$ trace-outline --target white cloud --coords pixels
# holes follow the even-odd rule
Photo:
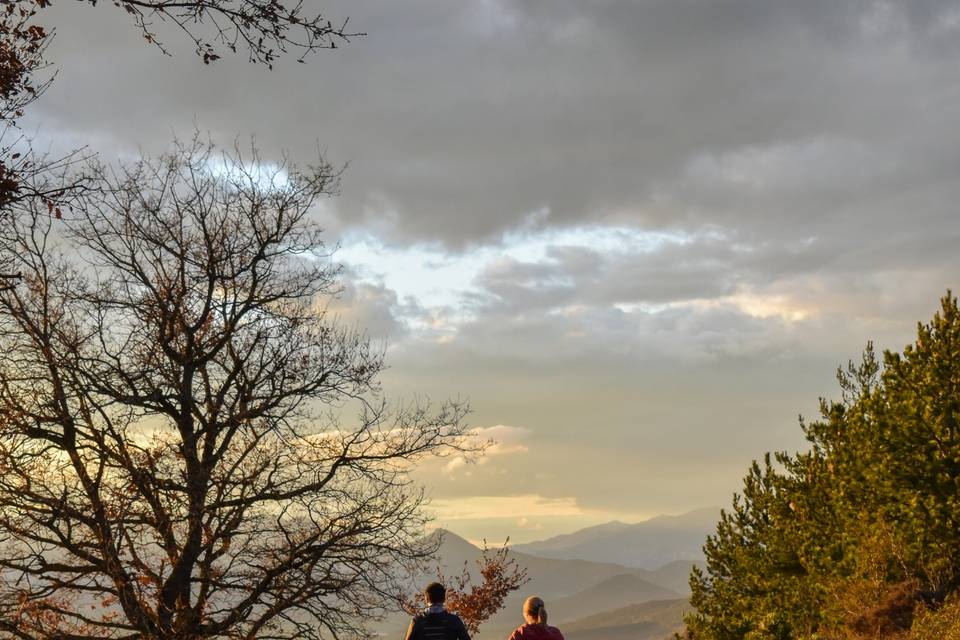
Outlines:
[[[465,458],[461,456],[456,456],[448,461],[442,468],[443,473],[451,475],[460,468],[464,467],[468,464]]]
[[[471,438],[478,442],[484,443],[489,442],[491,443],[485,451],[485,459],[496,456],[520,453],[526,453],[529,449],[524,442],[529,439],[532,433],[530,429],[505,425],[496,425],[491,427],[471,429],[469,433]]]
[[[480,446],[485,447],[483,455],[476,462],[481,465],[487,464],[492,458],[509,455],[526,453],[530,450],[524,442],[532,434],[529,429],[504,425],[497,425],[490,427],[472,429],[468,432],[467,445]],[[463,456],[454,456],[442,468],[443,473],[451,475],[471,463]]]

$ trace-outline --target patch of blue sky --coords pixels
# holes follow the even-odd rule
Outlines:
[[[369,233],[351,233],[343,237],[332,260],[346,264],[360,281],[380,285],[394,291],[401,300],[408,300],[425,309],[445,309],[448,318],[465,320],[472,316],[470,300],[483,293],[477,279],[486,269],[504,260],[533,264],[549,263],[555,259],[550,252],[559,249],[582,249],[606,255],[637,255],[654,252],[666,246],[687,244],[696,240],[697,235],[674,231],[652,231],[637,227],[586,225],[576,227],[537,229],[526,226],[506,232],[498,241],[469,247],[460,251],[451,251],[438,243],[432,244],[419,243],[406,246],[389,245]]]

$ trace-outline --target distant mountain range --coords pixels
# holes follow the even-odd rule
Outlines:
[[[514,628],[521,621],[520,608],[526,595],[537,594],[547,600],[552,622],[568,621],[603,610],[643,601],[680,598],[686,594],[687,589],[675,590],[653,580],[662,581],[675,585],[689,575],[691,564],[673,566],[665,571],[657,572],[614,564],[575,559],[543,558],[511,550],[510,556],[528,572],[529,582],[508,601],[503,611],[487,625],[496,626],[498,619]],[[444,531],[442,544],[438,554],[440,569],[449,576],[458,573],[465,563],[472,568],[481,556],[481,550],[462,538],[448,531]]]
[[[682,615],[688,610],[689,576],[693,564],[702,564],[700,549],[707,534],[713,531],[719,508],[701,510],[680,516],[661,516],[638,524],[610,523],[533,543],[512,546],[509,554],[528,574],[530,581],[509,597],[503,609],[482,625],[478,640],[506,638],[522,621],[521,605],[526,596],[537,594],[545,599],[551,622],[561,628],[568,640],[661,640],[682,627]],[[436,566],[419,579],[417,583],[432,580],[438,568],[447,576],[458,575],[465,564],[474,571],[482,550],[450,531],[438,531],[432,535],[442,536]],[[406,628],[407,616],[395,615],[376,627],[381,636],[398,637]]]
[[[659,516],[643,522],[632,524],[613,522],[580,530],[574,533],[557,536],[542,541],[514,545],[513,550],[522,553],[547,558],[587,560],[597,562],[618,564],[629,567],[656,570],[675,561],[689,562],[702,560],[703,556],[701,549],[707,535],[713,532],[719,516],[719,506],[694,511],[678,516]]]

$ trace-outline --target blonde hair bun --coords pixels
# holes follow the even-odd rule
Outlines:
[[[548,617],[544,601],[540,597],[532,596],[526,599],[523,606],[524,616],[531,620],[535,620],[537,624],[546,626]]]

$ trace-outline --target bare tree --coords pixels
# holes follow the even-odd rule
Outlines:
[[[13,224],[0,228],[0,254],[24,275],[0,295],[0,633],[21,638],[291,638],[348,637],[360,631],[359,622],[395,603],[397,566],[416,564],[435,550],[422,536],[421,492],[406,475],[418,458],[463,450],[462,402],[387,408],[377,382],[384,358],[363,334],[339,326],[324,310],[324,300],[337,291],[338,270],[324,252],[319,230],[308,218],[314,201],[335,191],[338,174],[325,162],[303,170],[286,163],[272,168],[253,156],[223,155],[196,140],[159,159],[116,170],[95,166],[88,180],[98,187],[60,221],[31,199],[14,209]]]
[[[303,0],[288,3],[281,0],[114,0],[114,4],[126,10],[131,16],[147,42],[155,44],[167,54],[167,50],[156,34],[155,23],[168,23],[178,28],[193,43],[196,53],[207,64],[220,58],[223,48],[235,54],[239,47],[246,51],[250,61],[271,66],[280,54],[296,53],[298,61],[303,62],[307,55],[321,49],[335,49],[339,43],[344,43],[361,33],[351,33],[348,29],[348,19],[335,23],[321,13],[305,12]],[[93,5],[98,0],[87,0]]]
[[[246,53],[250,61],[272,66],[279,56],[292,53],[300,63],[311,53],[324,49],[331,49],[359,34],[347,31],[348,18],[336,24],[319,12],[305,11],[302,0],[112,0],[114,5],[126,10],[145,39],[165,53],[170,53],[158,35],[156,27],[165,24],[184,34],[205,64],[219,59],[225,51]],[[53,75],[38,78],[38,73],[50,66],[44,55],[53,33],[42,24],[41,11],[50,6],[50,0],[0,0],[0,222],[13,202],[33,199],[53,211],[66,205],[78,190],[88,190],[90,185],[80,182],[51,181],[63,168],[85,160],[80,150],[55,158],[35,155],[30,142],[18,130],[17,123],[28,106],[37,99],[50,84]],[[5,287],[19,275],[0,271],[0,287]],[[94,6],[98,0],[82,0]]]

